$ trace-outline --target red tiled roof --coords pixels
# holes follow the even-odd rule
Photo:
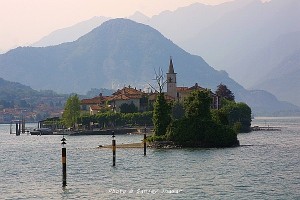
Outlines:
[[[124,87],[123,89],[116,91],[118,92],[113,93],[113,96],[109,97],[108,99],[109,101],[116,100],[125,100],[134,99],[138,99],[142,98],[145,93],[139,90],[132,88],[128,87]]]
[[[142,95],[145,93],[141,91],[130,87],[124,87],[123,89],[116,91],[118,92],[113,93],[113,95],[123,94],[134,95]]]
[[[176,88],[177,92],[185,91],[189,89],[188,87],[178,87]]]
[[[103,108],[101,106],[97,105],[92,105],[90,106],[91,110],[101,110]]]
[[[195,84],[195,85],[189,88],[189,90],[203,90],[206,88],[202,88],[202,87],[198,85],[198,83]]]
[[[106,101],[108,97],[106,96],[99,96],[89,99],[83,99],[81,100],[81,104],[85,104],[89,105],[96,104],[101,104],[101,102]]]
[[[203,90],[206,88],[203,88],[196,83],[194,86],[187,88],[189,87],[179,87],[175,88],[177,89],[177,92],[190,92],[194,90]]]

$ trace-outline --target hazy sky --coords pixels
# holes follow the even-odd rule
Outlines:
[[[44,36],[55,30],[67,27],[77,23],[91,18],[94,16],[119,17],[127,17],[133,14],[135,11],[139,11],[150,17],[159,13],[165,10],[175,10],[179,7],[186,6],[196,2],[208,4],[218,4],[232,0],[0,0],[0,53],[13,47],[28,45],[39,40]]]
[[[199,2],[209,4],[217,4],[231,0],[0,0],[0,52],[19,45],[28,45],[38,40],[42,37],[57,29],[67,27],[77,23],[81,21],[86,20],[95,16],[118,17],[127,17],[131,15],[136,11],[139,11],[150,17],[157,14],[165,10],[174,10],[179,7],[189,5],[195,2]]]

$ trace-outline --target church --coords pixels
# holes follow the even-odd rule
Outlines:
[[[191,87],[177,87],[177,73],[175,73],[173,63],[172,58],[170,58],[169,68],[167,74],[167,95],[176,101],[182,102],[186,96],[187,97],[192,91],[197,90],[204,90],[207,88],[203,88],[198,85],[198,83],[195,83],[195,85]],[[212,102],[211,107],[213,109],[219,109],[220,107],[220,98],[214,93],[210,91],[210,94],[212,98]]]
[[[147,111],[149,107],[149,104],[153,104],[155,102],[158,92],[145,93],[140,89],[133,88],[130,86],[118,90],[109,96],[103,96],[100,92],[99,96],[89,99],[81,99],[81,110],[88,112],[92,115],[96,114],[100,112],[111,110],[115,112],[120,112],[121,104],[132,104],[136,107],[139,112]],[[201,87],[196,83],[193,87],[177,87],[177,73],[175,73],[172,58],[170,58],[169,68],[167,74],[167,78],[166,82],[167,88],[167,92],[165,93],[165,97],[167,101],[175,101],[182,102],[192,91],[197,90],[207,90]],[[211,91],[210,94],[212,98],[211,109],[220,109],[220,104],[219,97]]]

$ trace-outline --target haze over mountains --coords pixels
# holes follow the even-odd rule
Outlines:
[[[99,86],[110,88],[113,87],[123,87],[123,85],[148,86],[154,76],[154,70],[160,68],[167,72],[169,61],[169,57],[173,56],[176,72],[181,75],[178,78],[179,84],[186,85],[193,85],[201,79],[205,87],[214,88],[221,82],[231,85],[236,90],[243,90],[243,88],[228,77],[226,73],[217,71],[208,65],[201,57],[191,55],[180,48],[157,31],[149,26],[137,23],[130,20],[122,19],[114,19],[106,22],[89,33],[73,42],[65,43],[56,46],[44,47],[20,47],[10,51],[8,53],[0,55],[1,75],[9,80],[17,80],[34,88],[47,89],[54,88],[60,92],[77,92],[84,93],[92,87]],[[71,84],[64,84],[67,82]]]
[[[288,68],[296,68],[287,63],[296,63],[295,56],[300,48],[299,36],[300,30],[300,0],[274,0],[263,3],[259,0],[238,0],[214,6],[196,3],[187,7],[180,8],[175,11],[166,11],[151,18],[145,16],[138,12],[128,18],[135,21],[150,25],[158,30],[165,36],[184,49],[191,53],[202,56],[208,63],[218,69],[226,70],[230,75],[234,79],[247,88],[258,89],[265,89],[271,92],[280,99],[291,102],[300,106],[300,98],[293,93],[300,90],[300,80],[291,81],[283,81],[274,77],[273,69],[284,69],[281,73]],[[66,33],[52,33],[52,39],[71,32],[77,33],[83,26],[79,24],[61,31]],[[99,24],[95,23],[95,19],[92,19],[83,23],[94,25],[92,26],[87,26],[86,33],[103,22],[98,20]],[[44,45],[60,44],[62,40],[73,42],[74,38],[66,40],[67,39],[54,40],[53,43],[44,43]],[[281,90],[275,85],[280,85],[280,88],[294,88],[295,91],[289,90]],[[270,79],[278,84],[269,83],[267,87],[265,82]],[[289,75],[285,74],[286,79],[289,80]]]
[[[110,19],[111,18],[105,17],[98,17],[96,16],[91,19],[81,22],[73,26],[57,30],[44,37],[38,41],[31,45],[31,46],[36,47],[40,47],[51,46],[67,42],[71,42],[76,40],[80,37],[86,34],[96,27],[100,25],[104,22]]]
[[[293,111],[300,109],[290,104],[278,101],[274,96],[263,91],[248,91],[229,77],[227,73],[223,71],[218,71],[209,66],[200,56],[192,55],[180,48],[157,31],[149,26],[124,19],[115,19],[106,22],[92,31],[73,42],[65,43],[56,46],[44,47],[20,47],[10,51],[5,54],[0,55],[0,77],[4,77],[8,80],[17,81],[23,84],[29,85],[35,89],[52,89],[57,92],[64,93],[76,92],[82,94],[92,88],[119,88],[125,85],[131,85],[139,88],[146,89],[154,76],[154,69],[162,68],[165,73],[168,68],[169,57],[172,56],[179,86],[192,86],[197,83],[214,91],[217,85],[221,83],[225,84],[235,93],[237,100],[247,102],[252,108],[255,114],[264,113],[264,114]]]
[[[300,25],[299,21],[300,17],[300,1],[296,0],[273,0],[267,3],[262,3],[259,1],[252,1],[243,7],[227,13],[210,25],[199,30],[197,35],[185,41],[174,41],[189,52],[202,56],[210,64],[216,68],[226,70],[232,78],[247,88],[264,89],[271,92],[281,100],[289,101],[300,106],[300,99],[298,95],[294,95],[295,92],[300,91],[300,79],[295,79],[284,72],[295,68],[296,59],[294,55],[300,50],[299,39]],[[285,80],[291,79],[295,81],[284,81],[274,76],[275,72],[272,71],[276,69],[281,69],[281,73],[276,70],[279,74],[285,73]],[[260,85],[267,79],[272,79],[272,82],[277,84]],[[179,29],[172,32],[179,33]],[[294,90],[286,89],[293,88]],[[298,70],[300,69],[298,64]]]

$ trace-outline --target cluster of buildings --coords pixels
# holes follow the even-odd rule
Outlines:
[[[67,97],[38,97],[39,99],[33,104],[27,107],[23,107],[21,106],[15,105],[12,107],[8,108],[4,108],[0,106],[0,123],[3,124],[5,123],[8,124],[15,120],[19,120],[23,118],[25,119],[26,123],[31,122],[36,122],[42,120],[46,118],[59,117],[62,113],[64,109],[63,106],[65,102]],[[26,101],[31,102],[32,100],[30,99],[26,99]]]
[[[121,89],[117,91],[110,96],[103,96],[101,93],[99,96],[89,99],[81,99],[81,109],[88,112],[92,115],[97,113],[103,111],[111,110],[115,112],[120,112],[121,104],[132,104],[141,112],[149,110],[154,101],[156,100],[157,92],[144,92],[140,89],[133,88],[129,86]],[[175,73],[172,58],[170,58],[169,68],[168,70],[166,84],[167,88],[167,92],[164,94],[167,101],[177,101],[182,102],[192,91],[197,90],[205,90],[205,88],[200,87],[197,83],[191,87],[177,87],[177,73]],[[219,109],[220,105],[219,97],[211,91],[212,102],[211,107],[214,109]]]

